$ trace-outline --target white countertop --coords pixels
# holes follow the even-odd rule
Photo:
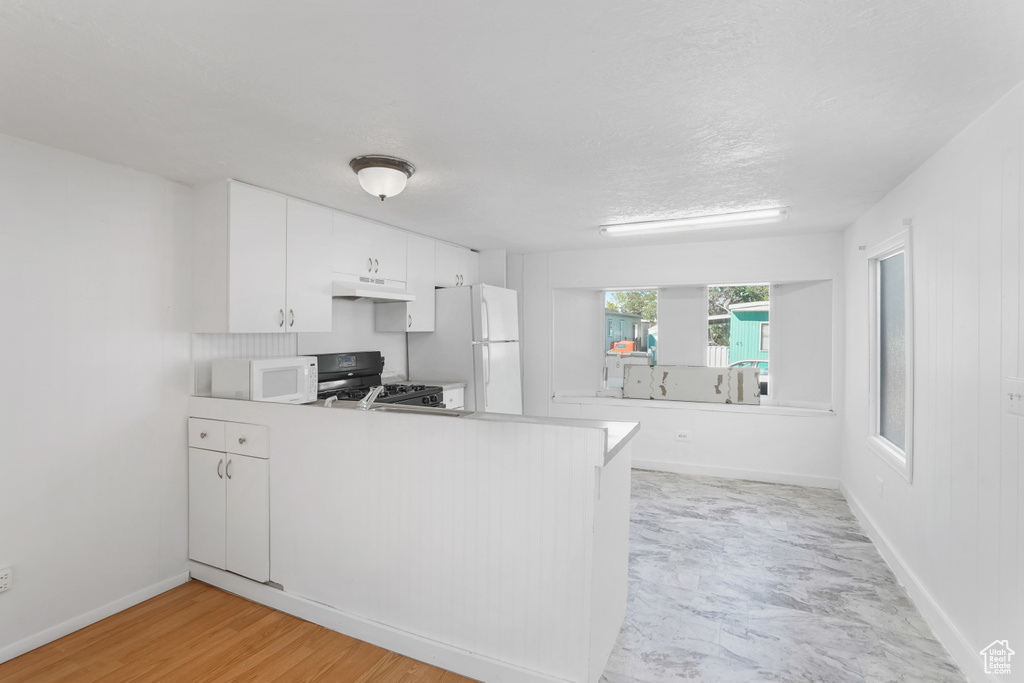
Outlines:
[[[422,406],[387,404],[376,404],[367,412],[433,416],[442,419],[458,418],[494,422],[507,422],[602,429],[605,433],[605,451],[604,462],[606,465],[639,430],[641,423],[634,421],[620,421],[558,417],[533,416],[499,413],[435,408]],[[360,410],[356,401],[335,401],[331,406],[331,410]],[[235,399],[216,399],[205,397],[193,397],[192,401],[225,401],[235,403]],[[305,404],[295,407],[324,408],[325,401],[321,400],[314,403]],[[255,403],[261,406],[288,406],[293,404]],[[249,403],[244,400],[238,403]]]

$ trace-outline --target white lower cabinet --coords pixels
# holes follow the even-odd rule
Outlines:
[[[465,407],[464,394],[465,390],[463,387],[451,388],[445,387],[443,391],[443,402],[446,409],[463,410]]]
[[[260,582],[269,581],[269,461],[267,457],[267,428],[263,426],[190,418],[189,479],[189,556],[192,560],[230,571]],[[209,450],[201,446],[213,445],[205,441],[212,434],[225,434],[223,450]]]

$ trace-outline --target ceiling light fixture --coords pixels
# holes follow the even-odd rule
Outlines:
[[[350,160],[350,166],[357,175],[362,188],[372,195],[379,197],[382,201],[387,197],[392,197],[403,191],[407,183],[408,178],[415,172],[415,168],[411,163],[395,157],[380,155],[363,155]]]
[[[773,223],[786,220],[789,210],[788,206],[774,208],[673,219],[600,226],[601,235],[612,237],[665,233],[683,231]]]

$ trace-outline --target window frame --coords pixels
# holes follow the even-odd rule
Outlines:
[[[765,327],[770,325],[770,311],[769,313],[769,320],[760,322],[759,331],[759,352],[764,353],[770,353],[770,337],[769,340],[769,348],[765,348]],[[770,326],[769,328],[769,336],[770,334]],[[769,306],[770,304],[770,298],[769,300]]]
[[[883,241],[867,252],[869,337],[868,343],[869,368],[867,446],[904,477],[909,483],[913,483],[914,425],[914,392],[913,265],[910,230],[904,230]],[[880,434],[881,385],[880,292],[879,282],[881,261],[901,253],[904,259],[905,401],[905,446],[903,450]]]

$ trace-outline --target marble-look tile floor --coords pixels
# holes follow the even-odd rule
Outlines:
[[[632,488],[628,614],[601,681],[609,683],[663,683],[671,681],[871,681],[926,681],[933,683],[965,680],[858,524],[840,491],[634,470]]]

